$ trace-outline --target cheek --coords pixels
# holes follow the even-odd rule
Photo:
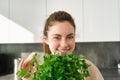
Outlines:
[[[75,47],[75,41],[72,41],[70,42],[69,43],[71,47],[73,51]]]
[[[49,43],[49,47],[52,52],[56,52],[54,51],[58,48],[59,44],[56,42],[52,41]]]

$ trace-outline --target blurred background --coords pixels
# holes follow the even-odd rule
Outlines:
[[[14,59],[21,58],[22,58],[34,51],[38,51],[42,54],[43,53],[42,46],[42,32],[45,20],[52,12],[62,10],[69,12],[73,17],[75,21],[76,25],[76,45],[75,49],[74,54],[78,55],[80,54],[84,54],[86,58],[92,61],[100,70],[105,80],[120,80],[120,70],[118,66],[119,64],[120,66],[120,0],[0,0],[0,80],[13,80],[14,78]]]

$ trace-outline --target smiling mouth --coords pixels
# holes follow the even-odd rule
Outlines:
[[[68,53],[70,49],[66,49],[68,50],[59,50],[57,51],[61,54],[68,54]]]

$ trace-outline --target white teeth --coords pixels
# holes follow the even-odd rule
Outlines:
[[[61,52],[67,52],[69,50],[61,50]]]
[[[58,49],[58,53],[59,52],[63,54],[67,54],[69,52],[70,48],[65,48],[67,49]]]
[[[59,50],[59,52],[63,53],[67,53],[69,51],[67,50]]]

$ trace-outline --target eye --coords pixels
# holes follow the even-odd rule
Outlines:
[[[67,39],[73,39],[75,37],[73,36],[68,36]]]
[[[58,40],[61,38],[57,36],[55,37],[52,38]]]

